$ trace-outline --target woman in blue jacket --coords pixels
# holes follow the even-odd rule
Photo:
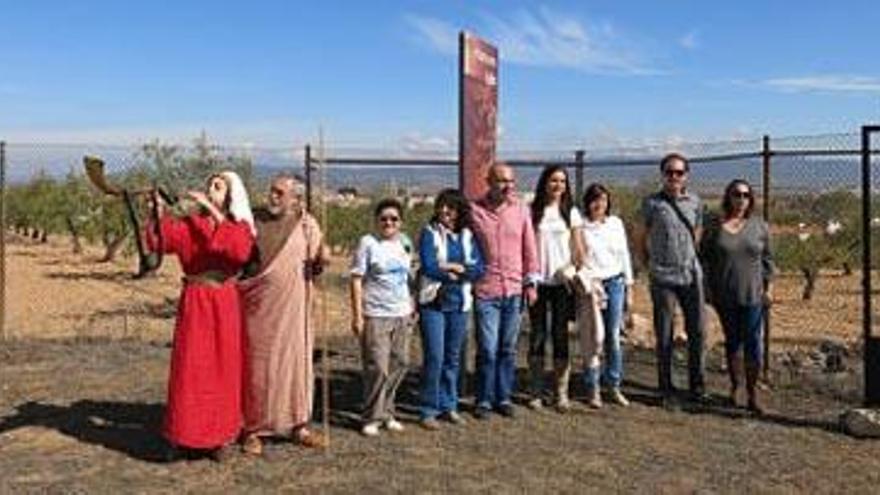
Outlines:
[[[471,284],[483,275],[484,265],[479,246],[470,228],[470,205],[460,192],[454,189],[445,189],[436,197],[434,217],[422,230],[419,239],[420,274],[418,299],[423,346],[423,368],[421,377],[420,406],[421,424],[426,430],[439,429],[438,417],[457,425],[465,421],[458,412],[458,391],[461,350],[467,327],[467,318],[473,302]]]

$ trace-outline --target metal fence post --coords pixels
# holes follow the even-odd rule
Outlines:
[[[2,333],[2,340],[6,341],[8,336],[6,322],[6,237],[7,233],[6,216],[6,141],[0,141],[0,333]]]
[[[871,146],[871,133],[880,132],[880,126],[863,126],[861,134],[862,182],[862,247],[863,253],[862,274],[863,318],[863,364],[864,386],[864,402],[866,406],[875,406],[880,404],[880,341],[872,336],[872,234],[871,229],[872,219],[871,204],[872,200]]]
[[[762,198],[763,196],[762,212],[764,220],[769,227],[771,220],[770,216],[771,160],[772,153],[770,146],[770,135],[764,135],[762,141]],[[765,305],[764,310],[764,343],[763,368],[762,372],[765,382],[769,379],[770,344],[771,324],[771,307]]]
[[[311,213],[312,199],[312,169],[311,146],[308,144],[305,145],[305,157],[304,159],[305,175],[306,203],[306,210]]]
[[[576,165],[575,174],[576,177],[575,182],[575,195],[574,202],[578,205],[583,193],[584,177],[584,160],[585,150],[575,150],[575,167]]]

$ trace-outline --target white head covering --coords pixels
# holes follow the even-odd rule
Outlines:
[[[247,193],[242,180],[238,174],[232,171],[224,171],[219,174],[227,183],[229,187],[229,211],[232,217],[237,221],[245,221],[250,227],[252,234],[256,235],[256,231],[255,224]]]

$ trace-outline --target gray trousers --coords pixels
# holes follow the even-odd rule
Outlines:
[[[365,422],[383,421],[393,417],[395,410],[394,401],[397,389],[405,377],[409,364],[409,338],[412,330],[409,317],[369,317],[365,318],[364,329],[361,338],[363,372],[364,404],[363,418]]]
[[[676,300],[680,305],[684,314],[688,346],[688,365],[689,387],[692,392],[704,392],[705,354],[704,350],[705,336],[705,313],[702,281],[696,276],[696,281],[689,285],[670,285],[651,283],[650,289],[653,305],[653,318],[656,343],[655,347],[657,360],[658,384],[661,393],[670,394],[674,389],[672,379],[673,321]]]

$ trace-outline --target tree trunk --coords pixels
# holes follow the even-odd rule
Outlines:
[[[75,254],[80,254],[82,251],[82,245],[80,239],[79,233],[73,220],[69,215],[66,219],[66,224],[71,236],[73,245],[72,248],[72,252]]]
[[[119,250],[124,244],[127,237],[127,233],[115,238],[111,238],[108,236],[104,236],[105,254],[99,261],[102,262],[110,262],[114,260]]]
[[[802,267],[801,270],[805,278],[805,284],[802,295],[802,300],[811,300],[813,294],[815,289],[815,285],[818,277],[818,270],[815,268]]]

